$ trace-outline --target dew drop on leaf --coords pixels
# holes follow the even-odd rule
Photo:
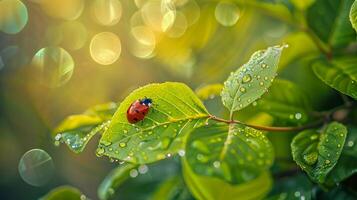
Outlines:
[[[130,173],[130,177],[134,178],[138,176],[138,171],[136,169],[132,169],[131,171],[130,169],[129,175]]]
[[[28,151],[21,157],[21,158],[18,165],[18,170],[21,177],[25,182],[33,186],[41,186],[46,184],[52,177],[55,169],[54,166],[52,159],[48,153],[43,150],[39,149],[33,149]]]
[[[252,79],[251,75],[249,74],[245,74],[247,75],[244,75],[242,79],[242,83],[247,83],[251,81]]]
[[[316,152],[313,152],[303,155],[304,162],[309,165],[312,165],[316,163],[318,157],[318,153]]]
[[[119,142],[119,146],[122,148],[126,147],[126,143],[125,142],[121,142],[120,144]]]
[[[302,118],[302,114],[300,113],[296,113],[295,115],[295,119],[300,120]]]
[[[96,156],[101,157],[105,152],[104,148],[100,147],[96,150]]]

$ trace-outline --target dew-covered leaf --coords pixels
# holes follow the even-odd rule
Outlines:
[[[109,127],[102,137],[97,152],[98,156],[104,155],[116,159],[126,161],[133,163],[148,163],[163,159],[171,156],[184,148],[185,139],[188,132],[192,131],[192,129],[201,125],[208,119],[209,115],[205,107],[189,87],[181,83],[168,82],[160,84],[151,84],[133,91],[120,105],[117,111],[114,115],[112,119]],[[127,121],[126,114],[127,110],[132,103],[138,99],[146,97],[153,99],[153,104],[150,109],[144,120],[135,124],[131,124]]]
[[[320,133],[314,130],[306,130],[302,132],[295,136],[291,144],[293,158],[297,163],[309,176],[313,181],[322,184],[324,183],[327,175],[334,167],[336,165],[342,151],[344,143],[346,138],[347,130],[345,126],[341,124],[336,122],[332,122]]]
[[[221,179],[213,177],[198,175],[191,169],[189,164],[185,158],[182,160],[183,174],[185,182],[194,197],[199,200],[209,200],[248,199],[263,199],[267,194],[270,190],[272,186],[272,179],[269,172],[265,171],[261,173],[258,177],[247,182],[236,185],[233,185]]]
[[[195,92],[200,99],[202,100],[206,100],[212,98],[216,97],[214,96],[219,96],[222,90],[223,86],[222,84],[208,84],[210,85],[206,85],[197,89]]]
[[[306,122],[309,118],[308,113],[311,109],[311,103],[309,99],[302,89],[293,83],[289,81],[285,80],[277,79],[270,88],[269,92],[263,95],[262,98],[254,103],[255,109],[261,111],[265,112],[269,114],[278,120],[282,120],[286,122],[290,122],[292,124],[301,124]]]
[[[347,136],[346,141],[341,154],[340,158],[335,166],[328,175],[326,181],[327,186],[339,185],[339,181],[340,182],[357,173],[357,162],[353,162],[357,160],[357,128],[355,127],[349,127]]]
[[[273,47],[269,47],[268,49],[258,51],[253,54],[248,62],[241,67],[235,72],[232,72],[225,83],[221,94],[223,103],[228,109],[232,113],[235,111],[242,109],[250,104],[259,98],[265,93],[272,83],[274,78],[275,78],[281,53],[284,47],[278,46]]]
[[[61,186],[52,190],[47,194],[43,197],[39,199],[41,200],[80,200],[85,199],[85,196],[76,188],[69,186]]]
[[[349,20],[349,16],[350,8],[354,0],[316,0],[314,4],[308,9],[307,16],[307,21],[309,26],[315,33],[319,38],[327,44],[338,47],[345,45],[351,42],[356,40],[356,34],[351,25]]]
[[[129,164],[125,164],[123,165],[118,167],[111,171],[102,182],[98,188],[98,195],[99,199],[103,200],[107,200],[111,198],[115,193],[115,192],[123,182],[127,180],[130,176],[130,171],[136,167],[135,165]]]
[[[61,143],[65,143],[73,152],[78,153],[82,152],[89,141],[94,135],[100,132],[105,129],[114,113],[117,108],[117,104],[112,102],[104,104],[97,105],[87,110],[82,114],[76,115],[72,115],[68,117],[59,124],[55,129],[52,134],[55,140],[55,145],[59,145]]]
[[[318,60],[313,64],[313,69],[318,78],[322,80],[326,84],[342,93],[352,97],[352,98],[357,99],[357,57],[343,57],[335,59],[330,62],[324,59]]]
[[[208,176],[215,176],[233,184],[238,184],[246,182],[256,178],[264,171],[268,169],[273,164],[273,149],[271,144],[267,138],[261,132],[251,128],[233,124],[229,125],[222,123],[214,123],[195,129],[190,135],[187,142],[186,155],[188,163],[195,173]]]
[[[350,21],[352,25],[356,32],[357,32],[357,1],[355,0],[351,7],[349,17],[350,17]]]

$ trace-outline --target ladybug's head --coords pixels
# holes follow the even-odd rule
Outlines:
[[[152,104],[152,99],[148,98],[144,97],[146,98],[140,100],[141,105],[142,104],[150,107]]]

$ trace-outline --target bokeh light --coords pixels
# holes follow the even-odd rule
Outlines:
[[[103,32],[94,36],[91,41],[90,46],[90,53],[93,60],[102,65],[109,65],[114,63],[119,57],[121,53],[121,43],[119,37],[113,33],[109,32]]]
[[[174,22],[176,13],[175,5],[171,1],[165,0],[162,1],[158,0],[149,0],[142,6],[141,11],[142,17],[146,25],[147,25],[157,31],[164,31],[171,27],[171,26]]]
[[[45,36],[47,41],[48,45],[59,46],[60,46],[66,49],[73,50],[77,50],[83,47],[85,43],[87,40],[88,35],[86,27],[80,22],[78,21],[67,21],[58,25],[54,25],[47,28]]]
[[[1,50],[0,53],[1,59],[3,64],[3,68],[4,68],[7,70],[12,70],[17,69],[26,65],[27,65],[30,59],[29,58],[26,54],[23,49],[16,45],[10,45]]]
[[[156,40],[154,32],[148,27],[146,26],[136,26],[138,27],[133,27],[131,30],[132,39],[131,46],[131,51],[134,56],[145,59],[152,58],[154,55],[154,51],[156,44]]]
[[[42,9],[47,15],[52,17],[57,18],[68,20],[74,20],[78,18],[82,13],[84,8],[84,0],[42,0],[35,3],[39,3]]]
[[[92,8],[93,16],[100,25],[108,26],[112,26],[118,23],[121,17],[122,13],[122,6],[119,0],[94,0],[92,4]]]
[[[18,170],[21,177],[25,182],[33,186],[42,186],[48,182],[52,177],[55,169],[53,161],[49,154],[43,150],[39,149],[34,149],[27,151],[21,158],[18,165]]]
[[[167,34],[169,37],[176,38],[180,37],[184,34],[187,29],[188,26],[187,21],[185,15],[178,11],[177,13],[176,11],[176,17],[171,27],[167,30]]]
[[[31,64],[36,72],[36,76],[41,83],[51,88],[59,87],[63,85],[69,81],[73,73],[74,67],[74,62],[71,56],[67,51],[62,48],[58,47],[47,47],[39,50],[34,56]]]
[[[220,2],[222,3],[218,3],[215,9],[215,15],[216,19],[221,25],[226,26],[232,26],[236,24],[240,16],[240,12],[238,7],[235,4],[227,2]]]
[[[8,34],[15,34],[19,32],[24,28],[27,23],[28,19],[28,14],[26,6],[19,0],[4,0],[0,1],[0,30]]]

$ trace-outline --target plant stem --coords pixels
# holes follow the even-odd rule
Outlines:
[[[223,122],[229,124],[239,124],[247,126],[258,130],[274,132],[282,132],[301,131],[307,129],[319,127],[321,125],[325,123],[327,123],[333,120],[332,115],[336,112],[342,109],[344,109],[352,107],[352,103],[347,105],[346,104],[334,108],[328,111],[320,112],[319,114],[320,118],[315,121],[301,126],[291,127],[282,127],[264,126],[258,125],[248,124],[244,122],[237,120],[230,119],[230,120],[219,118],[213,115],[210,115],[210,119],[220,122]]]

